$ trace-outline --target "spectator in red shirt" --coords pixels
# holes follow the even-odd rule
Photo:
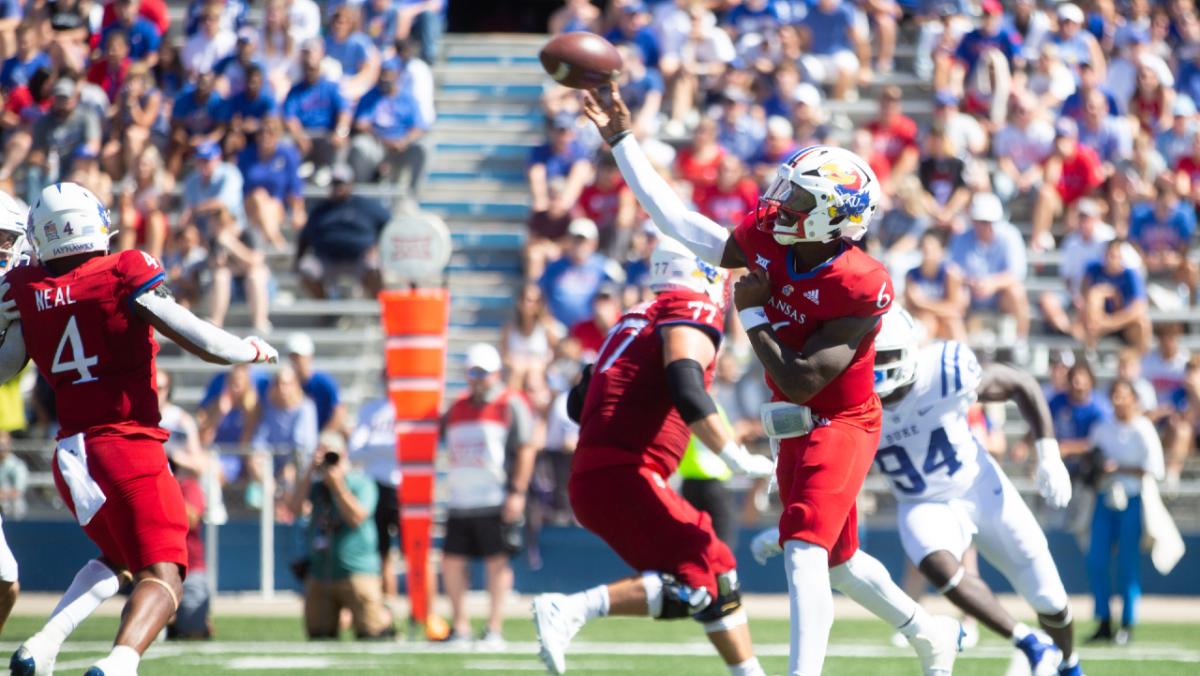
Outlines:
[[[721,161],[716,182],[712,187],[697,191],[693,196],[693,200],[699,212],[720,224],[733,225],[741,222],[747,213],[754,210],[757,205],[759,193],[757,184],[747,173],[745,167],[737,157],[728,154]]]
[[[590,318],[574,324],[569,331],[569,336],[580,344],[584,363],[594,361],[609,330],[614,326],[621,316],[620,294],[611,286],[602,286],[597,292],[592,301],[592,314]]]
[[[600,248],[611,256],[617,257],[627,249],[631,231],[638,213],[636,198],[625,183],[611,154],[605,153],[598,158],[595,180],[580,192],[576,210],[596,223],[600,233]]]
[[[110,103],[116,102],[122,88],[130,66],[128,38],[124,32],[115,31],[108,34],[104,49],[104,57],[95,61],[90,65],[86,74],[86,80],[102,88],[107,95]]]
[[[178,468],[176,477],[183,495],[189,526],[186,541],[188,574],[183,587],[183,594],[173,623],[167,627],[168,638],[191,639],[208,639],[212,637],[210,617],[210,598],[206,572],[205,547],[201,534],[206,506],[204,491],[198,478],[193,473]]]
[[[696,190],[710,187],[715,184],[719,165],[727,151],[717,142],[717,124],[715,120],[704,117],[695,129],[692,144],[679,150],[675,163],[675,170],[678,177],[687,182]]]
[[[1035,250],[1049,250],[1054,248],[1054,240],[1051,232],[1052,220],[1062,215],[1067,222],[1073,222],[1072,214],[1076,202],[1103,184],[1105,180],[1100,159],[1094,151],[1078,142],[1078,128],[1075,122],[1068,118],[1061,118],[1056,122],[1054,148],[1046,162],[1043,184],[1034,208],[1030,241],[1030,247]]]
[[[894,182],[902,179],[915,171],[919,156],[919,147],[917,142],[918,130],[915,122],[901,112],[901,89],[895,85],[884,88],[879,98],[879,116],[865,127],[871,134],[875,150],[885,158],[890,179],[881,179],[885,193],[890,193]]]
[[[1175,171],[1180,186],[1187,186],[1191,201],[1195,204],[1200,205],[1200,134],[1195,134],[1192,138],[1191,154],[1181,157],[1176,164]]]

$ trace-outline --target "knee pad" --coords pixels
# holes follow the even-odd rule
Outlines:
[[[695,615],[708,607],[712,602],[712,597],[707,589],[691,587],[680,582],[672,575],[655,572],[647,572],[642,574],[642,580],[647,596],[649,615],[656,619],[680,619]]]
[[[745,614],[740,612],[742,607],[740,593],[740,583],[735,569],[716,575],[718,595],[708,606],[693,614],[692,617],[705,625],[706,631],[719,631],[745,622]]]

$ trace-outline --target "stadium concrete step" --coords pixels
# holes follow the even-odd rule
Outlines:
[[[451,116],[439,116],[429,137],[436,138],[447,136],[471,138],[481,133],[488,134],[493,138],[500,137],[525,138],[527,134],[535,133],[540,137],[544,135],[544,125],[542,116],[523,116],[519,118],[492,115],[484,113],[474,117],[469,117],[462,114]]]
[[[438,66],[435,70],[436,79],[443,89],[459,85],[478,85],[482,84],[524,86],[536,86],[540,91],[549,78],[539,65],[525,66],[469,64],[453,66]]]
[[[532,148],[540,143],[523,142],[519,143],[507,142],[487,142],[465,143],[458,140],[444,139],[437,139],[435,146],[435,158],[443,153],[454,154],[468,153],[477,157],[486,157],[492,160],[499,159],[513,160],[518,159],[523,162],[527,159]]]
[[[523,248],[526,238],[525,230],[506,229],[502,230],[485,230],[472,228],[466,231],[458,231],[454,226],[450,226],[455,252],[465,252],[477,250],[484,252],[518,252]]]
[[[469,171],[461,168],[453,169],[433,170],[428,173],[426,181],[431,184],[440,184],[436,187],[442,188],[444,184],[453,184],[469,181],[478,181],[484,184],[491,184],[500,185],[510,190],[519,186],[523,188],[528,183],[527,174],[523,167],[502,170],[496,169],[489,170]]]
[[[466,101],[456,100],[456,97],[440,98],[435,98],[436,108],[439,120],[448,115],[453,116],[470,116],[470,119],[477,119],[473,116],[493,116],[503,119],[519,119],[532,116],[540,119],[544,117],[542,109],[538,106],[532,106],[526,101],[519,102],[499,100],[488,101],[483,105],[475,101]]]
[[[423,209],[437,214],[445,218],[456,217],[477,217],[500,218],[519,220],[526,218],[529,209],[527,196],[511,196],[509,200],[501,201],[499,194],[493,198],[487,199],[473,199],[469,201],[454,201],[450,195],[440,199],[431,196],[428,200],[423,197],[421,204]]]
[[[430,142],[437,144],[448,143],[505,144],[517,144],[532,147],[545,142],[545,131],[541,128],[528,125],[526,129],[493,129],[486,125],[472,125],[462,125],[457,131],[448,127],[436,126],[427,136]]]
[[[510,153],[504,156],[488,155],[473,149],[450,149],[440,144],[428,165],[430,173],[453,174],[472,176],[486,176],[490,173],[503,174],[517,174],[525,176],[530,148],[522,146],[523,154]]]
[[[485,98],[497,98],[508,101],[526,100],[535,103],[539,100],[544,90],[543,83],[540,79],[530,82],[450,82],[442,84],[438,87],[437,96],[459,101],[472,100],[479,100]]]

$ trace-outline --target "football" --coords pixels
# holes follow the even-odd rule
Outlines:
[[[621,56],[613,45],[601,36],[587,32],[570,32],[553,37],[541,50],[539,56],[543,68],[557,82],[568,87],[580,89],[592,88],[616,78],[623,66]]]

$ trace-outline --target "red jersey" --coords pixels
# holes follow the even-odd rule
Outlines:
[[[801,350],[813,333],[828,321],[848,317],[871,317],[885,315],[894,297],[893,286],[884,264],[849,243],[844,243],[842,252],[807,273],[795,273],[791,246],[779,244],[771,234],[759,230],[755,223],[755,214],[751,212],[733,232],[733,237],[743,252],[750,269],[761,268],[767,270],[772,290],[765,312],[781,341],[793,350]],[[874,341],[878,326],[860,341],[856,354],[847,369],[805,403],[816,413],[827,418],[874,398]],[[768,375],[767,381],[776,401],[788,401]]]
[[[719,224],[731,224],[739,222],[747,212],[756,209],[759,195],[758,186],[752,179],[746,178],[733,186],[728,190],[721,190],[717,185],[707,188],[697,188],[692,196],[698,211]]]
[[[581,415],[581,429],[573,464],[576,472],[609,466],[632,464],[650,466],[663,477],[671,476],[685,451],[692,433],[675,408],[666,382],[660,330],[671,325],[689,325],[704,331],[719,346],[723,328],[724,309],[701,292],[671,291],[659,295],[654,301],[632,309],[611,329],[597,356]],[[711,384],[716,360],[705,370],[705,385]]]
[[[1086,146],[1079,144],[1075,153],[1071,157],[1063,158],[1061,174],[1056,187],[1061,199],[1069,204],[1085,196],[1104,182],[1101,162],[1095,151]]]
[[[721,148],[709,158],[702,160],[695,157],[692,147],[686,147],[679,150],[675,162],[676,175],[691,184],[695,190],[715,185],[720,164],[727,152]]]
[[[610,227],[614,224],[619,212],[622,195],[630,190],[623,181],[619,181],[614,185],[606,187],[593,183],[583,188],[578,199],[577,204],[584,215],[591,219],[600,227]]]
[[[886,125],[880,118],[867,123],[866,129],[871,133],[875,151],[883,155],[889,168],[894,164],[908,148],[917,148],[917,124],[906,115],[895,115]]]
[[[153,257],[135,249],[93,258],[60,277],[53,277],[41,264],[14,268],[5,276],[20,313],[26,351],[55,393],[61,438],[84,432],[91,436],[142,434],[165,442],[169,434],[158,426],[160,419],[156,386],[155,355],[159,352],[152,327],[134,314],[132,304],[136,297],[164,282],[163,269]]]

